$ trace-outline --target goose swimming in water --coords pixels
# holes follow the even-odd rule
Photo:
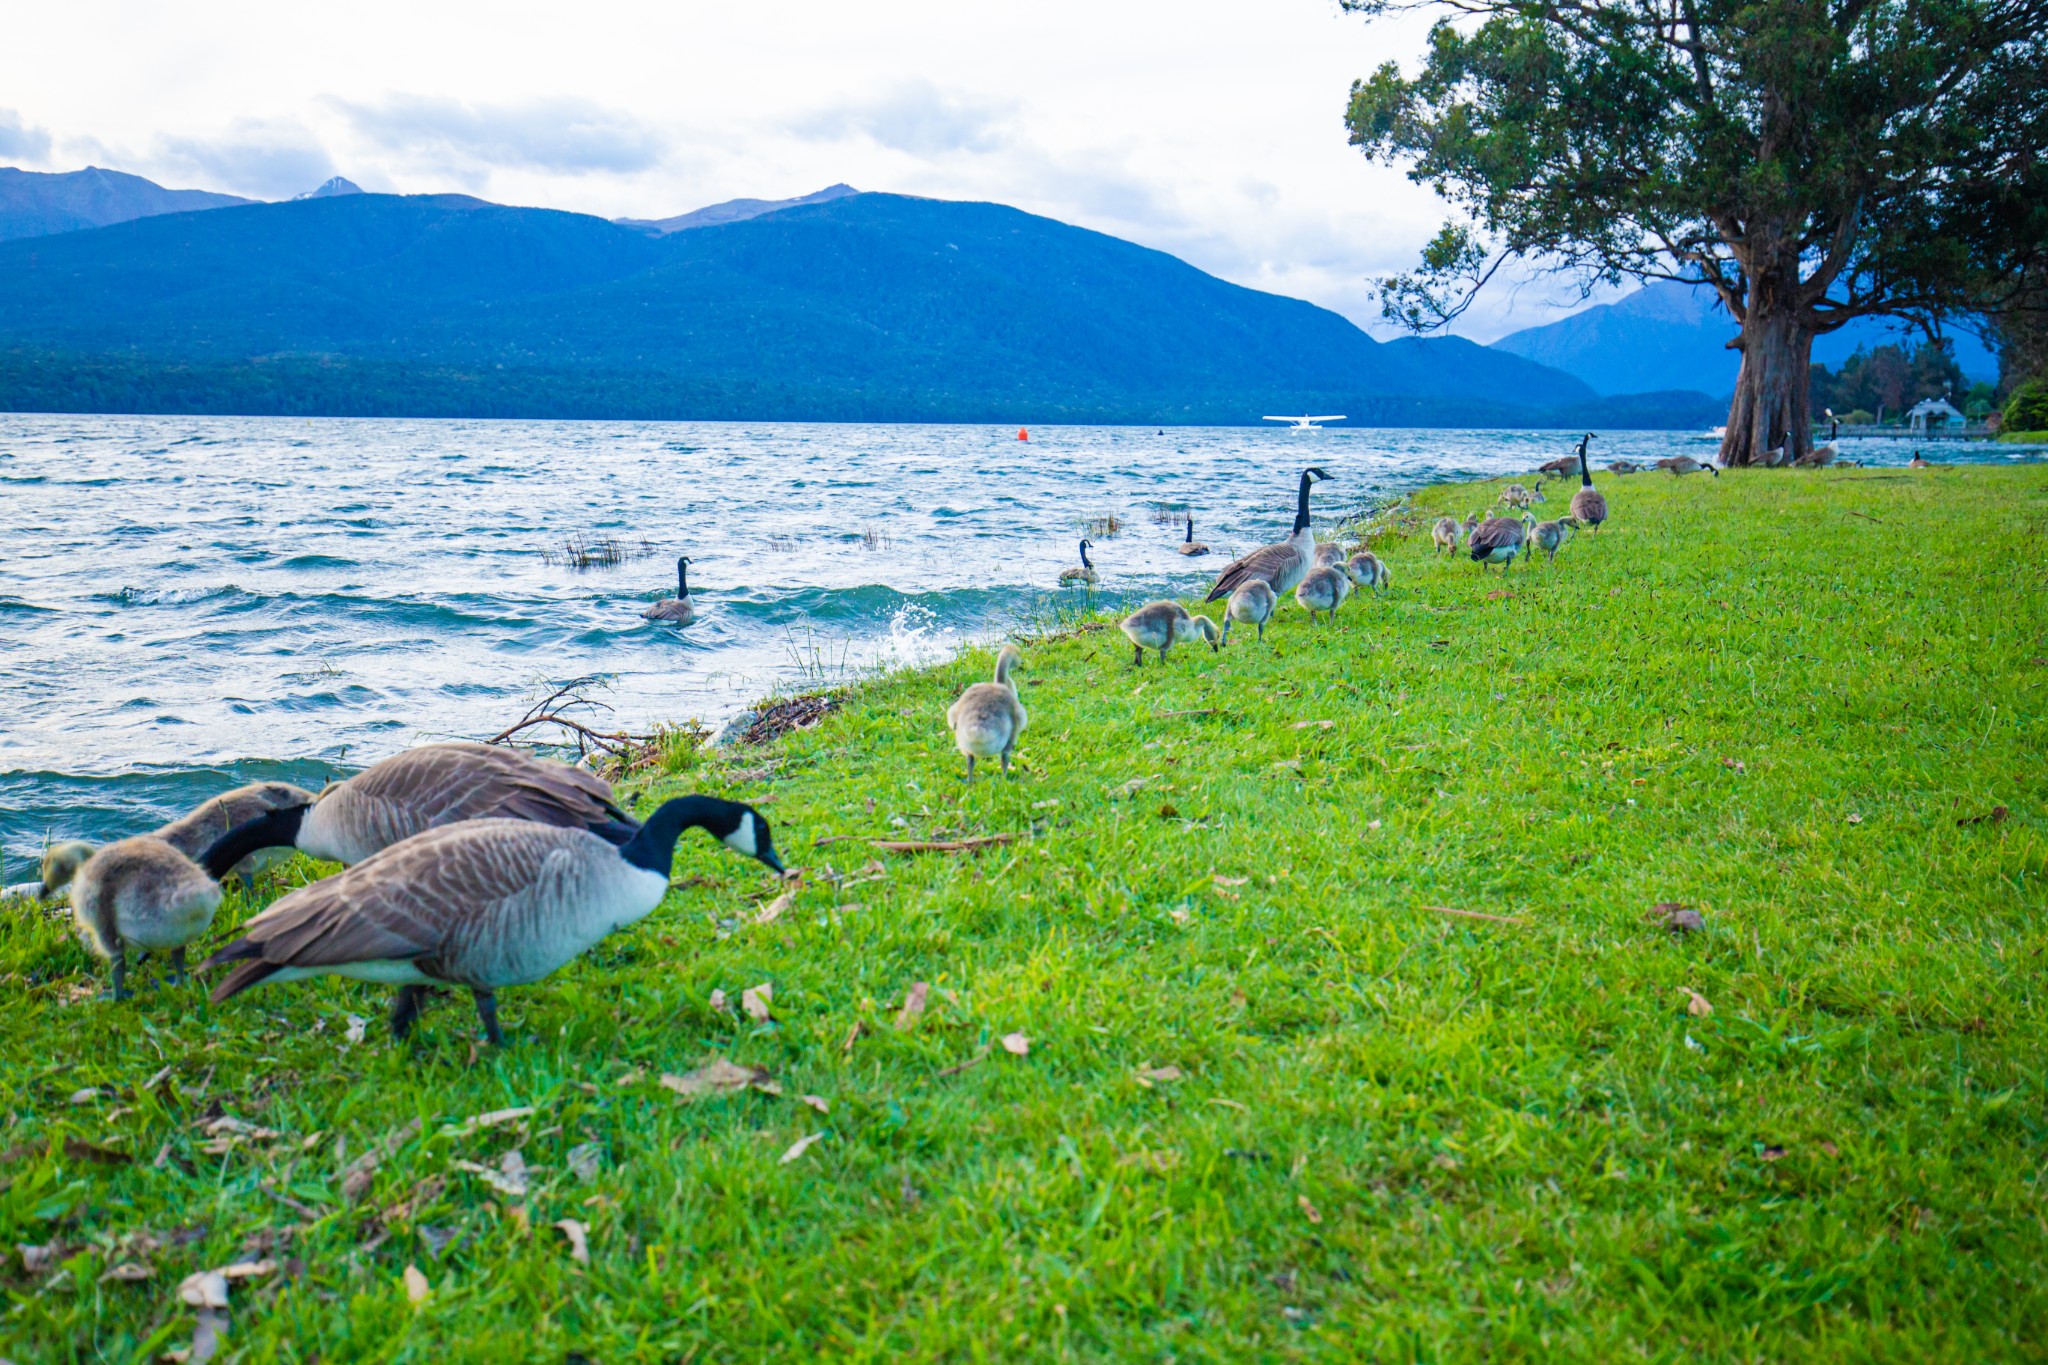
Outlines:
[[[693,601],[687,585],[687,566],[690,561],[686,555],[677,560],[678,580],[678,596],[673,599],[661,599],[642,612],[643,619],[682,625],[689,625],[695,618]]]
[[[1228,597],[1245,581],[1258,580],[1268,583],[1277,594],[1292,590],[1313,567],[1315,543],[1310,527],[1309,499],[1312,483],[1332,477],[1318,467],[1310,467],[1301,473],[1298,490],[1297,510],[1292,532],[1288,539],[1262,547],[1235,561],[1223,570],[1205,600],[1214,601]]]
[[[1178,548],[1178,553],[1185,556],[1203,556],[1211,552],[1205,543],[1195,541],[1193,534],[1193,523],[1191,514],[1189,514],[1186,523],[1186,538]]]
[[[1077,583],[1092,585],[1097,583],[1098,579],[1096,571],[1089,559],[1088,552],[1092,545],[1091,541],[1084,538],[1079,543],[1080,566],[1064,569],[1059,576],[1059,582],[1064,585]]]
[[[612,933],[645,917],[665,898],[676,843],[685,829],[702,828],[729,847],[784,875],[766,819],[744,804],[694,794],[665,801],[622,847],[586,830],[511,819],[464,820],[406,838],[342,873],[290,892],[242,927],[241,936],[209,957],[204,967],[233,966],[210,996],[218,1004],[259,983],[331,975],[400,986],[389,1020],[394,1038],[404,1039],[433,983],[468,987],[490,1043],[502,1045],[494,992],[543,979]]]
[[[417,746],[386,759],[331,787],[310,803],[280,808],[229,831],[201,854],[200,863],[215,877],[258,849],[291,847],[317,858],[352,865],[425,830],[470,819],[505,818],[588,831],[618,846],[636,836],[641,825],[613,802],[610,785],[589,772],[499,746],[456,741]]]

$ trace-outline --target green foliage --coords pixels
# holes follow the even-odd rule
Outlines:
[[[2015,433],[2048,431],[2048,379],[2030,381],[2013,392],[2003,411],[2003,427],[2005,431]]]
[[[690,788],[764,799],[784,855],[809,873],[789,906],[764,923],[770,881],[702,838],[681,847],[668,902],[558,975],[500,998],[513,1047],[473,1053],[464,1001],[430,1007],[413,1049],[381,1036],[386,989],[336,980],[263,987],[218,1008],[189,986],[93,1004],[98,975],[62,918],[19,906],[0,920],[0,1106],[10,1115],[0,1245],[57,1249],[34,1273],[11,1250],[0,1352],[13,1361],[145,1361],[192,1339],[176,1285],[192,1271],[267,1258],[279,1269],[234,1282],[222,1360],[1006,1360],[2010,1360],[2048,1337],[2039,1157],[2047,1144],[2042,693],[2048,598],[2035,548],[2048,507],[2048,466],[1601,478],[1614,519],[1511,578],[1431,556],[1429,520],[1493,500],[1500,484],[1432,489],[1380,544],[1397,586],[1314,629],[1290,602],[1266,635],[1134,672],[1111,625],[1025,641],[1023,771],[963,789],[940,710],[990,666],[987,653],[862,686],[846,708],[764,750],[714,754],[638,803]],[[658,1083],[716,1056],[767,1069],[780,1089],[683,1100]],[[974,855],[889,856],[865,839],[1024,834]],[[297,863],[227,904],[209,946],[294,880],[328,870]],[[1645,916],[1672,900],[1699,908],[1706,931],[1676,939]],[[772,1022],[708,1003],[772,982]],[[527,1195],[492,1188],[512,1147],[529,1166]],[[912,982],[932,983],[922,1019],[895,1026]],[[575,1261],[561,1219],[587,1229],[589,1263]]]
[[[1891,419],[1897,419],[1906,409],[1925,398],[1962,395],[1965,377],[1955,360],[1949,342],[1923,342],[1910,354],[1900,345],[1883,345],[1873,349],[1857,348],[1837,372],[1817,363],[1810,367],[1811,409],[1817,416],[1830,406],[1837,412],[1880,409]]]

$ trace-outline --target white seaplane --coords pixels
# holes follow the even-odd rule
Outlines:
[[[1290,430],[1320,430],[1319,424],[1332,421],[1345,420],[1345,415],[1335,415],[1265,416],[1261,420],[1290,423]]]

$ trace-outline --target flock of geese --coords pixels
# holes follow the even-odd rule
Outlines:
[[[38,892],[45,900],[65,891],[83,940],[110,964],[110,998],[128,998],[128,952],[166,956],[172,982],[183,981],[187,947],[207,931],[223,898],[222,884],[299,851],[343,869],[276,899],[200,966],[229,968],[209,997],[220,1003],[254,986],[331,975],[396,986],[389,1022],[394,1038],[405,1039],[434,986],[467,988],[489,1041],[502,1044],[494,992],[545,978],[609,935],[647,916],[666,896],[675,847],[686,830],[697,829],[784,877],[767,819],[746,804],[700,795],[671,798],[641,821],[619,805],[609,784],[589,771],[508,748],[458,741],[410,748],[318,793],[280,782],[252,783],[216,797],[170,825],[100,847],[65,841],[46,850]],[[1310,528],[1309,491],[1328,473],[1314,466],[1301,473],[1293,531],[1225,566],[1205,600],[1225,602],[1222,625],[1171,600],[1148,603],[1120,622],[1140,668],[1149,648],[1163,665],[1175,644],[1201,640],[1220,651],[1234,623],[1255,627],[1261,639],[1282,595],[1291,591],[1313,621],[1328,623],[1354,588],[1386,589],[1391,575],[1376,554],[1316,542]],[[1553,555],[1572,528],[1604,524],[1608,508],[1586,468],[1587,435],[1574,457],[1581,480],[1567,519],[1536,524],[1526,508],[1544,495],[1513,484],[1501,501],[1521,516],[1442,518],[1432,530],[1437,547],[1454,552],[1462,539],[1476,564],[1503,566],[1538,547]],[[1005,644],[990,681],[969,686],[945,716],[972,782],[977,761],[996,759],[1006,776],[1028,717],[1012,678],[1020,652]],[[678,596],[648,609],[648,617],[686,625],[694,615],[684,558],[678,561]],[[1083,539],[1080,564],[1063,581],[1096,581]],[[1180,553],[1203,556],[1190,515]]]

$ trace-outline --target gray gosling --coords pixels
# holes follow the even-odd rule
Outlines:
[[[207,929],[222,898],[221,888],[197,864],[159,837],[145,834],[118,841],[94,853],[79,867],[71,888],[71,910],[82,935],[92,950],[110,962],[111,986],[106,998],[121,1000],[131,996],[126,983],[126,949],[131,946],[146,952],[168,952],[174,983],[184,980],[185,946]]]
[[[1318,621],[1318,613],[1326,613],[1332,623],[1337,610],[1348,597],[1352,585],[1350,577],[1341,568],[1327,567],[1315,569],[1302,579],[1295,591],[1297,603],[1311,614],[1312,623]]]
[[[1681,455],[1657,460],[1654,467],[1671,473],[1678,476],[1705,471],[1718,478],[1718,468],[1710,464],[1704,464],[1689,456]]]
[[[1256,626],[1258,640],[1262,641],[1264,627],[1271,618],[1277,605],[1277,595],[1269,584],[1262,580],[1253,580],[1243,583],[1233,591],[1228,600],[1219,646],[1226,643],[1232,623],[1241,622]]]
[[[1627,475],[1642,471],[1644,467],[1632,461],[1625,459],[1617,459],[1609,463],[1605,468],[1609,472],[1618,475]]]
[[[1099,581],[1096,571],[1089,559],[1088,552],[1092,546],[1092,542],[1084,538],[1079,543],[1080,566],[1064,569],[1057,580],[1062,584],[1095,584]]]
[[[1547,556],[1547,562],[1554,562],[1557,551],[1576,530],[1576,523],[1568,519],[1558,519],[1538,523],[1533,527],[1532,536],[1535,548],[1543,550]]]
[[[1469,542],[1470,537],[1482,523],[1482,519],[1478,511],[1469,512],[1462,525],[1464,537]]]
[[[1432,538],[1436,549],[1441,552],[1455,554],[1461,535],[1460,523],[1453,517],[1446,515],[1438,519],[1432,529]]]
[[[1341,545],[1336,542],[1325,542],[1316,544],[1312,568],[1327,568],[1340,566],[1345,558],[1345,553]]]
[[[1195,541],[1193,534],[1193,523],[1191,514],[1187,517],[1185,541],[1178,547],[1178,553],[1184,556],[1202,556],[1210,553],[1210,548],[1204,543]]]
[[[1470,538],[1469,556],[1483,571],[1487,564],[1502,564],[1505,573],[1509,572],[1515,558],[1526,547],[1533,516],[1525,511],[1520,520],[1498,517],[1488,519]]]
[[[667,894],[675,845],[684,829],[701,828],[730,848],[785,876],[767,821],[750,806],[694,794],[664,802],[622,847],[585,829],[495,818],[460,821],[417,834],[340,873],[292,891],[244,925],[238,938],[209,957],[204,967],[233,966],[210,996],[217,1004],[258,983],[332,975],[399,986],[389,1020],[394,1038],[405,1038],[434,983],[468,987],[490,1043],[503,1045],[494,996],[499,988],[536,982],[655,909]]]
[[[1360,551],[1345,561],[1342,567],[1351,582],[1362,588],[1369,588],[1377,592],[1384,590],[1391,582],[1390,572],[1383,561],[1370,551]]]
[[[1199,638],[1208,640],[1214,652],[1222,646],[1215,623],[1205,616],[1192,614],[1178,602],[1161,600],[1143,606],[1122,621],[1120,628],[1135,647],[1134,666],[1142,667],[1144,651],[1148,648],[1156,650],[1160,664],[1164,665],[1169,650],[1177,642]]]
[[[643,619],[674,624],[680,626],[692,623],[696,615],[693,602],[687,583],[686,573],[689,557],[683,556],[677,560],[678,578],[678,594],[676,598],[659,600],[642,612]]]
[[[1029,719],[1009,675],[1021,662],[1021,655],[1014,645],[1005,644],[998,655],[992,682],[971,684],[945,714],[957,748],[968,761],[964,781],[972,783],[977,759],[999,758],[1004,776],[1009,776],[1011,754]]]
[[[155,830],[152,834],[186,857],[197,861],[211,844],[237,826],[284,808],[309,804],[316,799],[312,793],[289,783],[256,781],[207,800],[180,819]],[[93,844],[68,840],[50,847],[42,861],[41,898],[50,899],[71,882],[80,867],[95,851]],[[251,854],[221,873],[223,879],[232,872],[248,880],[255,872],[289,858],[290,850],[264,850]]]

